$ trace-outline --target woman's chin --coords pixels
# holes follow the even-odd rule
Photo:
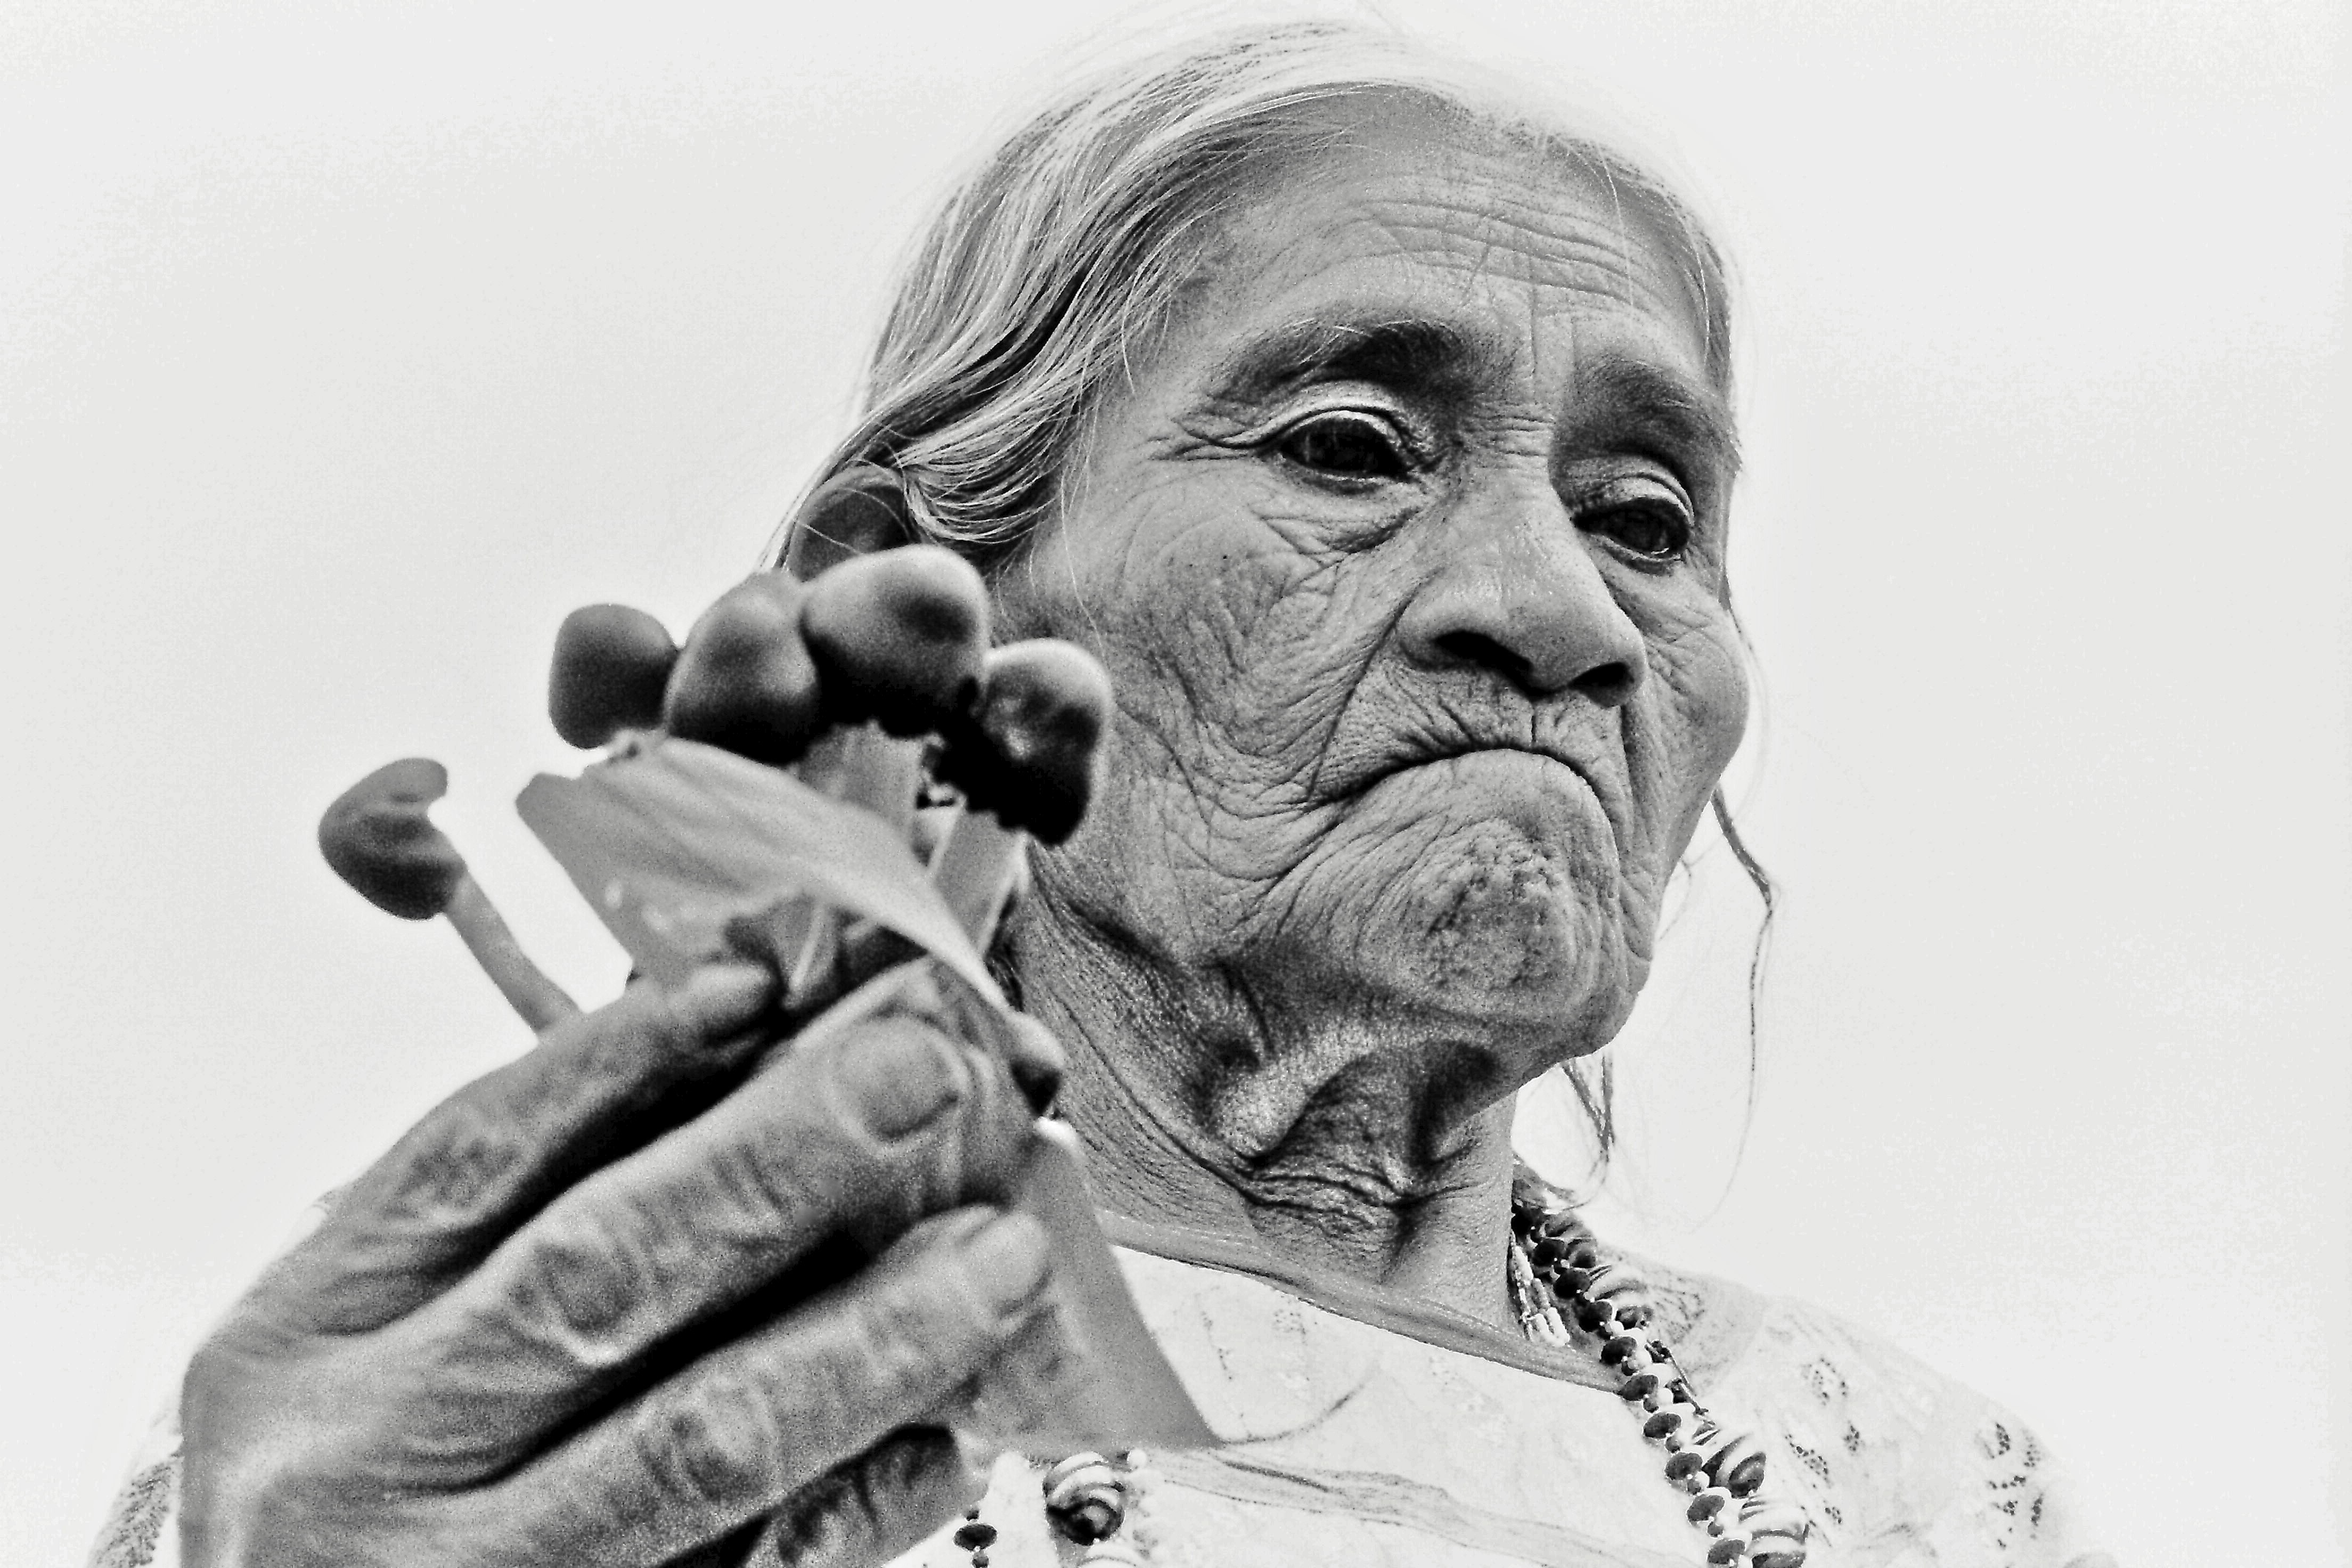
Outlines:
[[[1517,910],[1497,910],[1491,920],[1456,921],[1432,935],[1420,967],[1423,990],[1432,1008],[1505,1036],[1538,1035],[1555,1051],[1579,1055],[1605,1044],[1630,1012],[1643,976],[1641,966],[1610,923],[1589,919],[1589,910],[1556,908],[1542,921],[1515,919]]]
[[[1362,984],[1394,1006],[1474,1024],[1482,1030],[1536,1041],[1555,1058],[1599,1048],[1622,1025],[1646,974],[1646,958],[1629,937],[1616,900],[1601,895],[1527,839],[1504,833],[1456,845],[1442,866],[1420,865],[1391,884],[1373,909],[1360,911],[1352,967]]]

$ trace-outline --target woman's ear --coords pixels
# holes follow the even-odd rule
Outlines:
[[[870,463],[856,463],[839,471],[811,494],[791,521],[782,564],[793,575],[806,582],[844,560],[918,542],[919,536],[912,522],[902,479],[893,470]]]

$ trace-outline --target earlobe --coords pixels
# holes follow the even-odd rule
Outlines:
[[[872,463],[856,463],[838,472],[810,495],[791,521],[782,564],[793,575],[806,582],[845,559],[915,542],[920,538],[912,521],[902,479],[895,471]]]

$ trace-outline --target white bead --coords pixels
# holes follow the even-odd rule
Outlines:
[[[1066,1457],[1050,1468],[1044,1478],[1044,1486],[1048,1491],[1058,1486],[1062,1481],[1080,1468],[1107,1464],[1105,1458],[1097,1453],[1082,1451]]]

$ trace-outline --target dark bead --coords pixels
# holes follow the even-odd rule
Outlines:
[[[959,1529],[953,1538],[955,1546],[965,1549],[984,1548],[993,1543],[999,1533],[994,1527],[982,1522],[970,1522]]]
[[[1698,1425],[1697,1412],[1687,1405],[1668,1405],[1651,1413],[1643,1423],[1644,1436],[1665,1443],[1671,1449],[1692,1447],[1691,1437]]]
[[[1743,1498],[1753,1494],[1761,1484],[1766,1458],[1754,1436],[1745,1433],[1716,1436],[1706,1442],[1706,1469],[1713,1482]]]
[[[1073,1510],[1065,1526],[1066,1533],[1082,1544],[1104,1539],[1118,1530],[1123,1519],[1119,1511],[1105,1502],[1091,1500]]]
[[[991,1560],[988,1552],[984,1550],[974,1550],[971,1561],[971,1568],[988,1568]]]
[[[1622,1382],[1618,1390],[1620,1397],[1630,1402],[1638,1400],[1646,1401],[1654,1394],[1660,1393],[1671,1375],[1664,1368],[1654,1366],[1633,1374]]]

